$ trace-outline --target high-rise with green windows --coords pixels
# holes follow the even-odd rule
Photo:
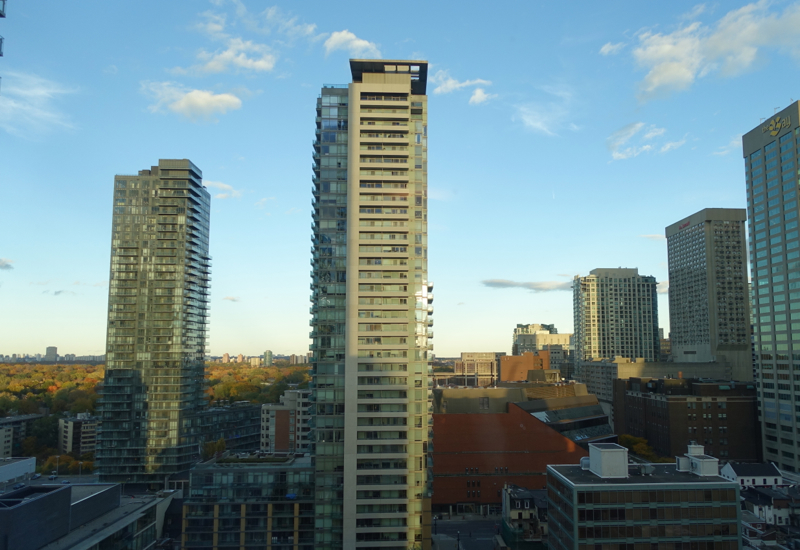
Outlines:
[[[209,194],[202,185],[202,173],[190,160],[159,160],[158,165],[129,176],[116,176],[114,183],[110,279],[105,377],[99,409],[102,422],[96,452],[102,480],[134,483],[163,482],[168,475],[188,469],[198,457],[199,434],[209,430],[197,413],[205,408],[204,387],[204,363],[210,267],[209,248]]]
[[[431,424],[429,365],[433,294],[427,267],[427,63],[422,61],[350,60],[351,84],[324,86],[316,103],[316,136],[313,143],[312,302],[312,352],[313,392],[311,399],[316,492],[316,544],[319,549],[365,548],[401,549],[430,547],[430,486],[428,443]]]
[[[751,267],[754,352],[764,449],[764,459],[790,472],[800,471],[800,450],[797,446],[800,441],[800,238],[798,232],[798,149],[800,145],[800,102],[795,102],[743,136],[743,151],[745,160],[750,260]]]

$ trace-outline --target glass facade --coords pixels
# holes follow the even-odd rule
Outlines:
[[[188,469],[198,456],[197,434],[200,422],[195,413],[205,407],[204,384],[204,362],[210,269],[209,246],[210,195],[202,185],[202,173],[192,162],[185,160],[160,160],[159,164],[134,176],[115,176],[107,342],[107,367],[99,409],[101,424],[97,447],[98,466],[102,480],[136,482],[163,481],[165,475]]]
[[[800,145],[800,129],[798,125],[798,103],[794,103],[771,120],[743,137],[746,177],[752,289],[753,333],[758,392],[764,441],[764,459],[787,471],[796,472],[800,466],[796,448],[800,426],[800,239],[798,235],[798,185],[797,150]]]
[[[424,62],[351,60],[354,82],[346,86],[324,86],[318,99],[314,147],[312,281],[312,440],[316,474],[316,527],[318,548],[389,548],[428,547],[430,543],[430,490],[427,454],[431,422],[429,366],[428,358],[433,294],[427,275],[427,98],[424,91],[428,65]]]

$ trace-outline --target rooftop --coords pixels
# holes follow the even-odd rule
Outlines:
[[[363,73],[380,73],[403,74],[410,74],[412,81],[412,93],[416,95],[425,95],[427,82],[428,62],[420,60],[388,60],[384,59],[376,60],[351,59],[350,64],[353,82],[361,82]]]
[[[779,469],[772,463],[734,463],[732,462],[727,465],[733,469],[737,476],[754,477],[781,477],[782,475]]]
[[[652,475],[640,475],[640,464],[628,464],[629,473],[627,478],[603,478],[588,470],[583,470],[580,465],[551,465],[547,467],[562,476],[575,486],[582,485],[590,486],[607,485],[641,485],[650,486],[658,484],[706,485],[711,484],[718,485],[722,484],[731,487],[737,487],[736,483],[717,476],[700,476],[687,472],[678,472],[674,463],[652,464]],[[593,445],[603,448],[607,446],[613,449],[618,445],[598,443]]]

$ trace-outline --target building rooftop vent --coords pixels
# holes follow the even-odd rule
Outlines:
[[[599,477],[604,478],[628,478],[628,449],[619,445],[611,443],[598,443],[596,444],[589,444],[590,460],[590,471]]]

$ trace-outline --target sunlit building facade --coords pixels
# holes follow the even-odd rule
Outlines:
[[[96,454],[103,481],[128,481],[133,483],[162,482],[167,475],[188,469],[199,457],[197,435],[202,429],[197,413],[205,407],[204,384],[204,363],[210,270],[209,243],[210,196],[202,184],[202,172],[189,160],[159,160],[159,165],[130,176],[116,175],[114,185],[106,370],[99,410],[101,421]]]
[[[431,415],[429,391],[429,344],[433,296],[427,270],[427,62],[351,60],[352,83],[323,87],[316,105],[316,138],[313,143],[312,330],[312,451],[315,457],[316,511],[316,544],[319,549],[364,548],[404,549],[430,546],[430,479],[427,455]]]
[[[800,452],[797,447],[800,430],[800,384],[795,380],[800,366],[800,241],[798,223],[798,163],[797,150],[800,145],[800,102],[795,102],[743,136],[743,152],[745,160],[752,295],[754,352],[764,449],[764,460],[775,463],[783,471],[800,472]]]

